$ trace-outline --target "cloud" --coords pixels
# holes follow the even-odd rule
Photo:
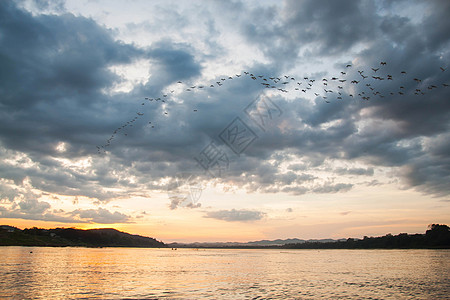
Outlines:
[[[370,41],[377,32],[377,27],[380,18],[376,15],[376,7],[372,1],[355,3],[351,1],[285,1],[282,7],[275,7],[257,8],[249,12],[251,21],[243,22],[242,26],[245,36],[250,43],[256,43],[266,56],[276,62],[286,65],[290,61],[294,61],[305,53],[310,57],[314,55],[334,55],[341,54],[352,49],[353,47]]]
[[[337,174],[341,174],[342,175],[346,174],[355,175],[363,175],[372,176],[374,173],[374,169],[372,168],[366,168],[368,169],[362,168],[337,168],[336,171]]]
[[[48,202],[35,200],[36,199],[26,199],[18,203],[14,203],[9,206],[0,206],[0,218],[11,218],[18,219],[37,220],[58,222],[67,223],[85,223],[86,221],[78,219],[75,219],[68,215],[63,211],[50,211],[51,206]]]
[[[34,214],[40,214],[44,212],[51,207],[49,203],[41,201],[33,200],[26,200],[24,201],[20,201],[18,204],[22,212]]]
[[[149,78],[149,83],[153,84],[155,80],[162,85],[166,85],[175,81],[188,79],[197,76],[201,74],[201,67],[189,51],[193,51],[186,45],[175,44],[169,40],[165,40],[151,46],[153,47],[148,52],[148,56],[157,61],[158,65],[157,69],[154,71],[155,75]]]
[[[129,223],[131,218],[131,217],[116,211],[112,214],[108,209],[99,208],[97,209],[90,209],[84,210],[78,209],[71,212],[71,216],[77,216],[81,219],[91,223],[109,224],[120,223]]]
[[[264,218],[266,214],[260,211],[244,210],[245,209],[239,210],[234,209],[230,210],[224,210],[207,212],[204,218],[212,218],[229,222],[236,222],[234,221],[243,222],[256,221]]]
[[[313,192],[318,193],[331,193],[344,192],[350,190],[353,186],[353,184],[350,184],[340,183],[338,184],[326,184],[322,186],[316,187],[313,190]]]
[[[170,202],[169,207],[172,211],[173,210],[179,207],[192,208],[197,208],[201,207],[201,203],[196,203],[190,200],[190,197],[187,195],[171,195],[169,196]]]
[[[379,167],[389,168],[406,186],[434,196],[444,196],[450,193],[449,181],[450,137],[448,133],[450,116],[449,90],[450,72],[439,70],[450,62],[448,4],[441,1],[411,4],[411,10],[428,13],[416,15],[404,11],[400,4],[370,1],[360,2],[287,1],[283,3],[249,5],[243,2],[202,4],[202,10],[192,15],[158,8],[158,19],[181,20],[176,24],[160,22],[129,23],[127,29],[145,28],[148,39],[145,43],[122,42],[117,28],[109,29],[99,21],[68,11],[64,6],[35,2],[38,13],[33,14],[10,1],[0,1],[0,144],[1,203],[16,203],[16,208],[7,207],[15,214],[44,215],[48,212],[45,202],[36,202],[22,190],[24,180],[40,193],[85,197],[104,203],[133,194],[166,191],[178,172],[202,172],[194,158],[212,141],[228,156],[229,166],[217,180],[251,192],[301,194],[346,192],[359,184],[367,184],[367,176],[373,176]],[[235,117],[240,117],[259,137],[238,156],[221,141],[219,135]],[[279,107],[283,113],[262,130],[243,110],[263,93]],[[130,79],[114,70],[118,65],[124,68],[148,68],[128,91],[115,91],[116,85]],[[101,220],[106,213],[93,210],[62,217]],[[274,82],[270,77],[283,79],[276,86],[290,89],[288,93],[264,87],[261,83]],[[393,80],[378,81],[371,77],[382,61],[389,62],[375,73],[385,77],[392,74]],[[174,210],[184,199],[171,197],[169,207]],[[342,83],[331,79],[335,75],[348,81]],[[95,146],[104,146],[105,153],[98,154]],[[116,216],[111,219],[128,221],[127,216]],[[200,176],[205,183],[210,179],[205,173]],[[244,71],[254,74],[256,79],[244,75]],[[370,100],[363,100],[359,95],[370,95]],[[363,80],[358,70],[370,77]],[[374,95],[376,89],[385,97]],[[424,94],[413,94],[419,88]],[[322,84],[328,77],[328,86]],[[198,17],[202,13],[204,24]]]

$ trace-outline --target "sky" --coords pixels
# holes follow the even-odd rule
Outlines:
[[[246,241],[285,238],[341,238],[424,232],[430,223],[450,224],[450,8],[449,1],[100,1],[7,1],[0,1],[0,223],[20,227],[43,227],[111,228],[153,237],[165,242]]]

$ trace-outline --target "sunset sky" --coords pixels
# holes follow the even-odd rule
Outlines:
[[[0,1],[0,223],[21,227],[68,227],[89,228],[110,227],[168,242],[221,241],[246,241],[283,238],[340,238],[423,232],[430,223],[450,224],[450,68],[450,1],[195,1],[36,1]]]

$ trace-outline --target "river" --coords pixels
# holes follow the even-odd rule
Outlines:
[[[375,299],[450,299],[450,250],[320,250],[238,249],[186,249],[94,248],[0,247],[0,298],[27,299],[167,299]]]

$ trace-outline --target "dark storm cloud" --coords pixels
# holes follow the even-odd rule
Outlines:
[[[426,155],[414,157],[411,161],[411,163],[403,167],[404,173],[407,183],[425,192],[441,196],[448,196],[449,189],[448,184],[450,177],[450,158],[449,154],[450,144],[450,135],[447,133],[438,135],[428,141],[424,146],[426,153]]]
[[[309,0],[307,1],[286,1],[283,11],[286,17],[283,29],[299,44],[310,43],[317,44],[319,53],[329,55],[336,54],[348,50],[357,43],[360,43],[372,39],[376,25],[376,8],[373,2],[369,1],[359,1],[357,2],[349,0],[343,1]]]
[[[314,55],[335,55],[349,50],[359,43],[369,41],[373,38],[378,20],[376,16],[376,8],[374,3],[370,1],[321,1],[309,0],[307,1],[285,1],[282,8],[270,7],[258,8],[251,12],[252,22],[243,22],[242,27],[246,37],[252,42],[258,44],[267,57],[271,58],[278,63],[286,64],[303,54],[312,56],[311,50],[303,53],[305,45],[314,48]]]
[[[151,50],[149,50],[148,55],[159,62],[159,67],[155,72],[155,79],[161,81],[161,83],[166,85],[175,81],[186,79],[200,75],[201,68],[197,61],[195,63],[195,58],[188,52],[193,50],[187,45],[175,45],[170,41],[166,40],[153,45]],[[152,77],[148,80],[151,84],[153,78]],[[184,47],[188,48],[185,50],[180,50]]]
[[[426,19],[423,24],[423,28],[424,36],[426,40],[428,47],[431,51],[439,50],[443,48],[447,48],[447,54],[450,41],[450,33],[448,29],[450,28],[450,21],[448,17],[450,10],[450,2],[443,0],[434,0],[436,1],[431,1],[430,5],[432,6],[431,13]]]
[[[118,123],[125,114],[135,115],[135,107],[129,98],[141,98],[149,91],[158,92],[165,85],[173,81],[198,75],[200,68],[194,60],[192,55],[166,42],[158,43],[146,51],[114,40],[110,32],[89,19],[68,14],[57,16],[39,15],[35,17],[15,7],[12,2],[1,2],[0,7],[0,59],[2,67],[0,71],[0,95],[2,108],[0,122],[1,145],[9,149],[2,148],[1,177],[21,186],[26,177],[34,188],[50,193],[72,196],[82,195],[103,201],[118,197],[128,197],[135,192],[139,192],[142,185],[133,184],[128,178],[129,174],[138,173],[147,188],[152,188],[148,175],[156,169],[163,170],[155,174],[156,179],[176,172],[164,169],[164,162],[158,165],[159,157],[151,157],[152,167],[144,170],[143,164],[133,165],[135,156],[119,158],[118,163],[105,160],[93,160],[92,170],[86,172],[65,166],[58,158],[82,158],[94,153],[95,147]],[[129,222],[130,218],[123,214],[102,209],[92,210],[76,210],[68,214],[50,212],[50,203],[29,198],[36,195],[29,195],[2,182],[1,193],[2,203],[12,203],[11,209],[1,207],[1,217],[64,222],[89,222],[106,223]],[[111,65],[132,63],[135,58],[147,58],[152,60],[158,68],[154,77],[150,78],[150,84],[136,89],[137,96],[122,94],[112,97],[103,94],[102,89],[111,87],[121,79],[107,69]],[[14,149],[28,154],[30,160],[24,159],[21,164],[11,165],[2,159],[16,160]],[[127,192],[111,192],[103,190],[107,186],[117,188],[122,186]],[[56,148],[60,142],[64,142],[65,151],[61,153]],[[171,147],[162,143],[161,152],[168,153]],[[118,176],[111,176],[112,169],[124,171],[116,171]],[[134,171],[141,168],[141,173]]]
[[[244,18],[245,7],[239,4],[230,6],[219,4],[227,10],[235,11],[237,19],[248,41],[259,45],[271,63],[261,66],[256,65],[246,71],[267,76],[276,76],[290,65],[300,52],[311,45],[324,55],[348,54],[357,45],[370,45],[351,55],[355,62],[354,69],[344,70],[361,81],[356,70],[365,70],[366,74],[372,72],[371,68],[379,66],[381,61],[389,61],[382,74],[394,74],[394,82],[385,82],[380,87],[386,94],[401,85],[412,92],[418,86],[412,79],[415,75],[424,81],[421,88],[426,89],[427,84],[436,83],[441,89],[431,91],[422,97],[408,95],[407,100],[398,94],[391,95],[387,101],[354,102],[326,102],[317,97],[312,103],[299,96],[295,101],[287,101],[282,97],[272,98],[284,113],[281,119],[277,121],[252,144],[241,157],[232,157],[233,163],[226,178],[253,191],[257,190],[269,192],[285,191],[294,193],[315,192],[321,193],[347,190],[353,186],[343,183],[318,183],[303,185],[318,178],[308,174],[298,173],[307,168],[313,170],[325,164],[328,159],[358,160],[369,165],[363,169],[352,168],[335,170],[337,175],[373,175],[373,166],[405,166],[404,178],[409,184],[429,193],[447,193],[448,189],[442,184],[448,177],[448,172],[442,164],[448,156],[442,149],[437,156],[423,146],[423,139],[433,138],[448,131],[449,108],[448,89],[442,88],[442,84],[449,82],[449,72],[441,72],[440,66],[446,67],[449,57],[444,32],[440,43],[435,37],[432,43],[430,39],[436,33],[431,26],[444,15],[440,10],[448,7],[438,2],[431,3],[430,11],[421,22],[394,14],[382,15],[387,3],[361,2],[342,2],[304,1],[300,2],[287,2],[282,9],[274,7],[257,8]],[[156,150],[148,157],[150,161],[157,158],[171,162],[160,170],[161,174],[178,170],[183,165],[180,161],[196,155],[211,139],[217,139],[217,134],[251,101],[262,91],[248,79],[237,80],[224,82],[223,87],[213,89],[206,94],[210,100],[205,101],[201,94],[182,93],[185,106],[172,107],[172,125],[161,131],[149,144]],[[293,173],[279,171],[280,163],[290,160],[293,155],[306,162],[300,169],[292,166]],[[193,115],[185,112],[187,105],[198,108],[203,114]],[[417,170],[425,158],[434,168]],[[354,87],[357,94],[365,90],[359,85]],[[408,76],[400,77],[400,70],[408,71]],[[177,139],[173,139],[173,128],[181,129],[176,133]],[[267,160],[274,160],[278,163],[268,165]],[[335,64],[344,68],[344,62]],[[290,125],[281,130],[282,124]],[[444,20],[438,24],[446,26]]]
[[[146,51],[114,40],[110,31],[96,24],[93,20],[68,14],[58,15],[42,15],[34,16],[15,7],[13,2],[5,1],[0,4],[1,45],[0,58],[2,67],[0,71],[1,85],[0,93],[2,106],[0,122],[0,133],[3,146],[28,153],[33,162],[32,166],[12,166],[1,163],[2,177],[13,180],[18,184],[28,176],[34,186],[49,192],[70,195],[81,195],[101,199],[109,199],[119,194],[102,191],[103,187],[123,184],[132,188],[127,180],[121,181],[108,175],[114,165],[94,161],[94,170],[88,174],[77,172],[66,167],[54,158],[64,158],[85,157],[94,153],[95,147],[118,123],[127,114],[136,115],[133,98],[141,98],[149,88],[159,92],[162,86],[176,80],[198,75],[200,68],[195,62],[192,55],[166,41],[156,44]],[[113,97],[102,94],[102,89],[109,88],[120,79],[107,68],[113,65],[131,63],[137,58],[147,58],[153,60],[158,67],[159,73],[155,74],[155,78],[163,78],[165,82],[156,82],[151,77],[148,87],[137,87],[136,91],[129,94],[120,94]],[[65,142],[65,152],[59,152],[56,148],[60,142]],[[129,165],[133,158],[125,157],[119,164]],[[100,179],[102,186],[96,185]],[[157,157],[152,161],[158,161]]]
[[[402,85],[410,92],[419,87],[426,91],[426,95],[393,95],[367,101],[352,99],[344,92],[347,100],[326,102],[318,95],[312,102],[301,93],[290,99],[278,94],[270,98],[284,113],[263,131],[244,112],[244,108],[266,90],[248,76],[236,77],[232,74],[217,74],[210,82],[202,79],[203,65],[209,59],[192,44],[163,39],[145,48],[117,41],[111,32],[90,19],[69,14],[33,16],[9,1],[0,1],[0,152],[3,159],[0,163],[1,177],[20,186],[27,177],[32,186],[44,192],[74,196],[81,195],[106,202],[114,198],[151,190],[171,190],[174,182],[160,183],[162,178],[173,178],[178,172],[201,172],[194,158],[211,140],[220,143],[230,160],[230,168],[221,180],[249,190],[275,193],[280,191],[298,195],[306,193],[334,193],[350,190],[354,185],[337,181],[325,182],[313,171],[334,170],[333,176],[372,176],[376,166],[400,167],[403,182],[426,193],[444,195],[449,193],[449,154],[448,134],[450,115],[449,89],[441,85],[450,82],[450,70],[442,72],[439,67],[448,68],[450,59],[448,14],[450,5],[442,1],[427,2],[428,11],[420,20],[381,11],[390,9],[387,2],[361,1],[288,1],[282,6],[249,8],[240,2],[214,4],[224,11],[222,17],[235,21],[242,36],[265,54],[266,64],[250,62],[244,71],[267,77],[287,75],[302,56],[317,60],[333,58],[336,68],[344,68],[349,59],[355,65],[347,70],[349,76],[361,80],[356,70],[364,70],[367,75],[384,60],[388,62],[382,74],[394,74],[394,80],[378,86],[386,94]],[[258,139],[238,156],[220,142],[219,133],[238,116],[256,131]],[[138,84],[129,92],[104,93],[123,80],[108,67],[135,63],[138,59],[150,60],[151,66],[148,81]],[[84,217],[91,221],[129,221],[128,217],[99,210],[77,211],[69,218]],[[137,112],[144,114],[131,125],[116,134],[105,155],[96,155],[96,145],[104,145],[114,130],[137,116]],[[2,201],[20,203],[9,183],[0,184]],[[359,163],[365,167],[332,168],[328,165],[335,159]],[[64,159],[91,159],[86,169],[66,165]],[[362,83],[351,87],[356,95],[365,90]],[[239,211],[223,211],[213,216],[239,215]],[[165,103],[145,101],[144,97],[168,99]],[[9,162],[18,160],[16,150],[27,155],[16,164]],[[428,92],[427,86],[434,83],[440,87]],[[327,70],[314,78],[330,77]],[[423,81],[419,85],[412,80],[415,76]],[[244,218],[262,216],[243,213]],[[408,71],[407,76],[400,75],[401,70]]]
[[[407,98],[399,96],[390,97],[389,101],[374,101],[370,102],[371,109],[368,117],[373,120],[377,120],[378,126],[359,135],[352,136],[345,143],[346,152],[349,158],[364,157],[377,164],[384,165],[396,165],[405,166],[404,178],[410,185],[428,193],[439,195],[449,194],[450,190],[446,183],[450,177],[449,169],[445,167],[448,163],[450,152],[440,151],[437,156],[432,147],[424,147],[428,139],[433,140],[440,147],[444,145],[449,127],[450,108],[448,88],[442,88],[444,83],[450,82],[450,73],[441,71],[440,67],[444,68],[449,65],[448,34],[450,27],[447,19],[443,19],[444,12],[449,13],[449,4],[442,1],[431,1],[428,13],[421,23],[417,24],[404,17],[387,17],[382,28],[384,33],[377,37],[378,42],[373,47],[359,54],[360,61],[368,62],[375,66],[378,60],[388,60],[389,64],[385,74],[396,74],[394,79],[407,89],[420,89],[426,92],[420,97],[411,94]],[[411,76],[407,80],[400,77],[399,70],[406,70]],[[434,90],[429,90],[429,86],[433,83],[441,88]],[[414,80],[410,80],[414,77],[421,79],[422,83],[418,85]],[[394,42],[402,47],[392,48]],[[385,129],[380,131],[377,127]],[[386,22],[392,23],[387,26]]]
[[[108,100],[99,90],[111,86],[118,78],[106,68],[110,65],[130,62],[140,51],[130,46],[114,41],[107,30],[99,26],[92,20],[67,14],[62,16],[44,15],[33,17],[28,13],[18,9],[9,1],[3,1],[0,5],[1,47],[0,60],[2,67],[0,71],[1,90],[0,92],[2,108],[0,128],[3,143],[10,148],[51,155],[55,154],[54,147],[57,140],[70,141],[68,154],[72,156],[87,154],[83,145],[93,141],[87,132],[94,133],[102,128],[102,122],[107,120],[101,110]]]
[[[205,218],[212,218],[225,221],[232,222],[237,222],[235,221],[242,222],[255,221],[260,220],[265,217],[265,213],[259,211],[245,210],[239,210],[234,209],[230,210],[224,210],[208,212],[206,213]]]
[[[448,131],[450,114],[449,90],[441,85],[450,81],[449,71],[441,72],[440,67],[447,68],[450,58],[448,47],[450,27],[448,20],[449,4],[444,1],[432,1],[426,3],[427,14],[408,17],[397,15],[388,2],[355,1],[287,1],[278,14],[259,12],[267,21],[247,25],[247,39],[259,44],[267,57],[275,63],[294,60],[306,48],[312,46],[317,51],[308,55],[329,55],[346,54],[355,45],[364,45],[368,47],[353,56],[357,63],[353,71],[357,76],[356,69],[372,72],[371,67],[378,68],[381,61],[389,61],[383,74],[394,74],[394,81],[384,84],[383,88],[385,92],[403,85],[406,90],[420,88],[427,93],[422,97],[414,96],[412,91],[408,97],[403,97],[398,94],[389,97],[389,101],[372,101],[364,105],[343,105],[337,102],[327,104],[317,98],[314,106],[306,102],[288,105],[306,124],[313,126],[293,133],[292,137],[283,134],[284,146],[287,140],[292,141],[291,147],[303,155],[308,156],[319,150],[318,156],[358,159],[377,165],[394,166],[405,166],[404,179],[420,190],[441,195],[450,191],[443,183],[449,179],[449,170],[445,166],[449,156],[443,150],[438,157],[422,146],[424,139],[436,137]],[[365,121],[360,115],[361,109],[370,107],[365,118],[376,126],[362,131],[355,123]],[[342,120],[340,125],[333,129],[321,130],[318,125],[334,120]],[[433,83],[441,88],[430,92],[426,87]],[[421,78],[422,84],[418,86],[411,78]],[[283,46],[290,47],[290,56],[283,52]],[[411,75],[402,78],[400,73],[403,69]],[[332,188],[314,190],[332,191]],[[357,91],[363,90],[359,84]]]

